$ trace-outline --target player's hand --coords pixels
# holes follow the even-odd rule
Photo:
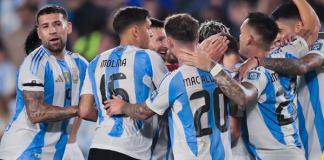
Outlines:
[[[198,53],[205,54],[207,54],[213,61],[217,62],[222,58],[226,51],[228,47],[229,41],[226,36],[221,36],[220,34],[216,34],[216,35],[211,36],[198,45]]]
[[[191,51],[184,49],[179,49],[180,53],[181,52],[183,53],[177,58],[179,58],[179,62],[184,64],[196,67],[209,72],[212,67],[213,62],[212,61],[206,54],[195,53]]]
[[[291,33],[291,34],[284,35],[283,37],[277,37],[275,41],[273,43],[271,47],[271,49],[274,49],[275,48],[284,46],[292,42],[296,35],[295,33]]]
[[[245,61],[240,67],[239,69],[238,67],[239,76],[238,78],[240,81],[243,80],[243,79],[247,74],[250,70],[258,66],[258,60],[254,57],[252,58],[250,58]]]
[[[107,113],[107,115],[111,116],[123,114],[122,112],[122,108],[125,104],[126,102],[117,96],[112,95],[113,99],[108,100],[104,102],[105,106],[104,105],[104,109],[106,109]]]

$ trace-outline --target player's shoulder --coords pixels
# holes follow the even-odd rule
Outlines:
[[[49,51],[42,46],[40,46],[33,51],[26,57],[25,58],[22,64],[21,63],[21,68],[28,69],[32,69],[30,70],[36,71],[38,70],[40,66],[45,66],[50,56],[50,55]]]
[[[318,41],[317,39],[313,45],[310,50],[313,51],[319,51],[323,50],[324,40],[324,39],[318,39]]]
[[[258,66],[258,67],[251,69],[248,73],[246,77],[249,80],[259,80],[263,75],[263,77],[267,75],[268,73],[272,72],[272,71],[268,69],[263,67],[264,66]]]
[[[83,56],[78,53],[69,51],[67,51],[67,54],[71,56],[73,59],[81,61],[81,62],[86,64],[87,65],[89,63]]]

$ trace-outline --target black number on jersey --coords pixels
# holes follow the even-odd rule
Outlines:
[[[214,104],[215,112],[214,112],[216,123],[217,128],[222,132],[222,133],[227,131],[228,129],[228,127],[227,122],[229,117],[228,116],[228,108],[229,100],[222,92],[218,87],[214,92]],[[221,119],[224,123],[225,124],[221,124]],[[222,112],[220,111],[223,111],[223,117],[221,114]]]
[[[121,73],[114,73],[116,74],[112,74],[109,78],[108,85],[108,89],[110,97],[110,99],[112,99],[112,95],[118,96],[122,98],[124,101],[129,102],[129,96],[125,89],[119,88],[115,88],[114,83],[115,81],[119,80],[126,79],[126,78],[125,74]],[[106,84],[105,75],[102,75],[100,82],[100,91],[102,98],[102,103],[104,103],[107,99],[106,88]]]
[[[278,120],[280,126],[286,125],[290,124],[294,122],[294,118],[292,117],[288,118],[284,118],[286,117],[282,114],[282,112],[286,106],[287,108],[290,103],[291,102],[287,101],[285,102],[280,103],[278,107],[276,109],[277,120]]]
[[[65,94],[65,99],[70,100],[71,100],[71,89],[69,88],[70,89],[66,89]]]
[[[228,129],[227,120],[228,122],[228,107],[229,101],[227,97],[222,93],[220,89],[216,88],[213,93],[214,103],[213,105],[215,110],[214,114],[216,123],[216,127],[222,132],[226,132]],[[200,136],[210,135],[212,132],[211,128],[202,128],[201,123],[201,119],[203,114],[208,112],[210,108],[210,96],[208,92],[209,91],[204,90],[193,93],[190,97],[190,100],[196,100],[194,99],[204,98],[206,104],[202,106],[197,109],[194,115],[194,123],[196,130],[196,137],[202,137]],[[221,124],[221,118],[223,118],[223,120],[224,124]],[[223,115],[222,117],[221,112],[222,108],[224,111],[223,110]],[[206,122],[209,120],[207,119],[204,121]]]
[[[211,134],[212,132],[211,128],[203,128],[202,130],[201,123],[201,119],[203,114],[209,111],[210,107],[210,97],[208,92],[204,90],[202,90],[194,93],[190,96],[190,100],[196,100],[194,99],[204,98],[206,104],[198,108],[194,115],[194,123],[196,131],[196,137],[200,137],[202,136]],[[207,123],[207,120],[206,121]]]

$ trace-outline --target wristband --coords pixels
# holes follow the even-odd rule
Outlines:
[[[210,71],[211,75],[214,76],[215,76],[223,69],[221,65],[217,63],[216,64]]]

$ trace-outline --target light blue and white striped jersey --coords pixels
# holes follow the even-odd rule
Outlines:
[[[202,159],[206,160],[211,159],[229,159],[232,157],[226,157],[225,150],[229,144],[223,143],[221,139],[221,132],[226,132],[229,128],[229,113],[227,100],[217,87],[210,73],[198,69],[187,65],[182,65],[181,67],[168,75],[162,82],[157,91],[146,101],[146,105],[156,113],[162,115],[166,110],[170,108],[169,116],[169,129],[171,140],[171,144],[174,156],[174,159],[188,160],[197,159]]]
[[[300,135],[305,151],[306,157],[311,160],[316,159],[321,159],[321,156],[324,150],[324,66],[315,70],[309,72],[299,78],[298,85],[298,120]],[[317,54],[324,57],[324,39],[319,39],[315,43],[308,53],[299,56],[301,57],[307,54]]]
[[[298,149],[301,145],[299,141],[299,137],[297,127],[295,120],[297,116],[296,105],[292,102],[295,101],[286,95],[285,87],[282,82],[281,77],[277,73],[262,67],[258,67],[250,71],[249,72],[242,82],[247,82],[255,86],[258,91],[258,98],[256,103],[246,108],[246,125],[243,129],[243,138],[250,153],[257,159],[264,159],[263,151],[272,151],[273,157],[277,156],[275,151],[283,151],[292,148]]]
[[[144,121],[140,120],[136,120],[132,118],[123,116],[115,116],[111,117],[106,114],[106,110],[104,108],[103,102],[111,97],[111,95],[118,95],[126,101],[130,103],[144,103],[152,91],[159,85],[167,70],[161,57],[155,52],[138,48],[130,45],[119,46],[102,53],[95,58],[89,65],[82,91],[82,94],[90,94],[94,95],[95,100],[98,112],[98,118],[97,122],[98,126],[95,133],[91,148],[96,148],[116,151],[138,159],[149,159],[151,155],[151,149],[153,134],[152,119]]]
[[[2,139],[0,147],[0,159],[62,159],[62,158],[68,138],[67,127],[69,119],[57,122],[43,122],[34,124],[28,119],[23,97],[23,91],[40,91],[44,92],[44,103],[50,105],[65,107],[73,105],[78,105],[80,94],[88,63],[84,58],[77,54],[66,51],[64,51],[64,60],[59,60],[48,51],[45,47],[41,46],[28,55],[20,67],[17,77],[17,87],[16,108],[16,112],[6,130]]]
[[[268,56],[268,57],[273,58],[289,58],[296,59],[301,56],[299,55],[304,55],[309,51],[307,43],[302,37],[296,36],[292,42],[286,45],[273,49]],[[297,101],[297,76],[292,76],[280,75],[280,81],[283,86],[284,90],[286,94],[286,98],[291,99],[289,100],[293,99],[296,101],[293,103],[297,104],[296,99]]]

